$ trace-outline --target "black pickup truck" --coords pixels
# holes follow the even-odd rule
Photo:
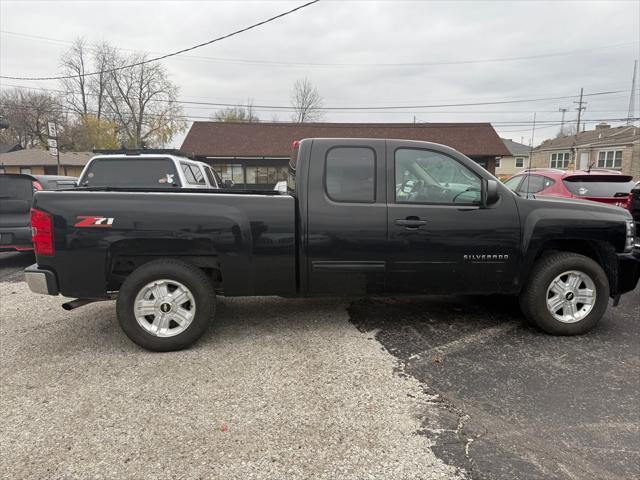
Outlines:
[[[596,324],[607,309],[608,301],[634,289],[640,276],[640,249],[630,213],[620,208],[578,200],[520,198],[472,160],[446,146],[416,141],[367,139],[306,139],[296,143],[290,165],[288,193],[209,190],[126,189],[98,187],[59,192],[37,192],[31,216],[37,264],[26,269],[26,278],[33,292],[78,298],[64,305],[69,309],[91,301],[117,298],[117,314],[122,328],[133,341],[150,350],[173,350],[187,347],[202,335],[215,311],[216,295],[235,296],[274,295],[281,296],[435,294],[519,294],[524,315],[550,334],[568,335],[584,333]]]

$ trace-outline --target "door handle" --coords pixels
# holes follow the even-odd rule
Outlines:
[[[402,226],[408,229],[416,229],[428,223],[424,220],[421,220],[417,217],[408,217],[404,219],[397,219],[393,222],[398,226]]]

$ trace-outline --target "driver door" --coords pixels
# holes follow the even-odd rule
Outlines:
[[[449,293],[453,290],[459,293],[478,293],[502,291],[503,287],[511,287],[517,261],[520,232],[514,197],[504,195],[497,204],[489,208],[481,207],[481,167],[472,168],[464,164],[469,159],[458,158],[448,150],[428,149],[390,140],[387,147],[388,211],[388,227],[387,290],[391,293]]]

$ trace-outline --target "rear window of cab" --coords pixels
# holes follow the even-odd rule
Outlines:
[[[121,158],[97,158],[92,161],[83,175],[79,184],[84,187],[140,187],[169,188],[180,186],[180,180],[172,160],[168,158],[139,158],[123,157]]]

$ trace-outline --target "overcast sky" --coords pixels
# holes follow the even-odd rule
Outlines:
[[[426,105],[526,99],[578,95],[582,86],[586,94],[623,89],[623,93],[584,98],[588,103],[584,118],[589,120],[627,117],[634,61],[640,56],[640,1],[512,1],[382,1],[376,2],[323,0],[292,15],[227,40],[163,61],[173,81],[180,86],[180,99],[243,104],[249,96],[258,105],[289,105],[292,85],[297,78],[307,77],[316,85],[328,106],[365,106]],[[45,76],[57,74],[60,55],[74,38],[83,36],[90,41],[106,40],[120,48],[165,54],[228,33],[306,2],[255,1],[103,1],[69,1],[49,2],[0,0],[0,72],[12,76]],[[538,121],[560,121],[559,107],[568,107],[567,120],[576,122],[574,98],[498,105],[363,111],[330,111],[325,116],[325,121],[350,122],[421,122],[492,122],[502,137],[529,142],[534,111]],[[1,88],[18,85],[59,89],[57,82],[0,80]],[[217,107],[198,106],[185,109],[187,116],[207,118]],[[559,127],[539,124],[535,138],[536,143],[556,133]],[[262,120],[289,120],[290,112],[258,111]],[[542,58],[478,62],[482,60],[537,56]],[[182,137],[173,141],[179,147]]]

